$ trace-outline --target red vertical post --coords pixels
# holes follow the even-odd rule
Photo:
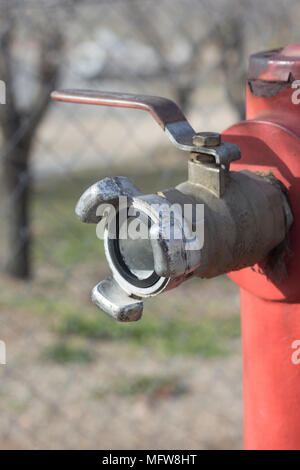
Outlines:
[[[287,275],[283,278],[279,276],[269,279],[264,270],[263,263],[252,268],[247,268],[229,274],[229,277],[241,287],[241,302],[244,394],[244,432],[246,449],[300,449],[300,118],[300,87],[295,80],[300,80],[300,45],[294,44],[281,49],[256,54],[250,58],[247,88],[246,112],[247,120],[239,123],[226,130],[222,135],[223,140],[236,143],[240,146],[242,154],[241,161],[232,164],[232,169],[237,170],[248,169],[252,171],[270,172],[286,186],[294,220],[290,235],[289,251],[285,260]]]
[[[244,395],[244,440],[246,449],[300,449],[300,340],[300,320],[300,304],[291,304],[280,302],[273,302],[259,298],[242,289],[241,294],[241,301],[243,353]]]

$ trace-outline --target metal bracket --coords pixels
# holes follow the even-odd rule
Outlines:
[[[173,145],[180,149],[185,151],[206,154],[213,156],[217,165],[223,165],[228,167],[231,161],[237,160],[241,157],[239,147],[234,144],[224,142],[216,146],[209,146],[197,145],[192,141],[196,133],[177,104],[170,100],[162,97],[113,92],[107,92],[84,90],[64,90],[60,91],[53,91],[50,97],[54,100],[75,103],[117,107],[133,108],[148,111],[164,131]]]

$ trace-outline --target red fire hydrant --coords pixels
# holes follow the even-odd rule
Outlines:
[[[243,347],[245,448],[250,449],[300,449],[300,244],[297,240],[300,230],[300,120],[300,44],[251,56],[247,85],[246,120],[236,124],[222,133],[222,137],[213,133],[196,133],[176,104],[165,98],[108,92],[69,90],[52,93],[53,99],[70,102],[143,109],[150,112],[174,145],[190,154],[188,180],[172,189],[145,195],[126,177],[104,178],[86,190],[77,204],[76,213],[83,222],[97,223],[104,218],[104,212],[98,212],[99,207],[108,204],[117,211],[105,228],[104,245],[112,276],[97,284],[92,291],[92,300],[104,311],[119,321],[134,321],[141,318],[144,298],[173,288],[193,276],[212,277],[226,272],[241,288],[242,340]],[[184,205],[205,206],[204,243],[191,248],[185,229],[186,225],[191,228],[197,225],[195,214],[185,218],[181,210]],[[135,225],[137,218],[129,211],[133,209],[143,215],[144,227],[148,235],[144,241],[121,236],[121,214],[125,215],[125,221]],[[170,224],[165,221],[170,208],[173,212],[172,227],[185,236],[177,238],[163,235]],[[127,201],[122,210],[117,205],[122,196]],[[276,258],[276,263],[277,275],[271,264]]]
[[[243,269],[229,274],[230,278],[241,287],[242,338],[244,386],[244,420],[245,448],[250,449],[300,449],[300,363],[297,352],[300,346],[300,246],[299,241],[300,223],[300,107],[297,90],[299,85],[296,81],[300,79],[300,44],[294,44],[281,49],[259,53],[251,56],[246,89],[246,120],[231,127],[222,134],[224,140],[238,144],[243,155],[242,162],[233,162],[232,169],[247,168],[252,171],[270,171],[286,186],[294,218],[294,222],[290,234],[290,255],[287,261],[287,269],[288,275],[285,280],[272,281],[262,274],[259,266]]]

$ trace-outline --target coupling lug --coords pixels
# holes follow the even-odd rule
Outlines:
[[[141,318],[143,310],[143,302],[133,298],[126,294],[126,292],[115,282],[114,278],[110,277],[102,281],[93,288],[91,296],[93,303],[106,313],[117,321],[126,322],[138,321]]]

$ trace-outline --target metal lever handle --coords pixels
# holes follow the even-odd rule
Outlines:
[[[165,132],[173,144],[178,148],[185,151],[203,153],[214,156],[216,163],[228,165],[232,161],[240,158],[239,148],[235,144],[222,143],[215,147],[205,147],[193,144],[193,137],[197,134],[187,120],[180,108],[171,100],[162,97],[145,95],[139,95],[126,93],[94,91],[88,90],[63,90],[51,92],[51,98],[54,100],[74,103],[118,107],[133,108],[148,111]]]
[[[178,106],[172,101],[168,99],[156,96],[138,95],[126,93],[108,92],[81,90],[64,90],[51,92],[51,98],[58,101],[62,101],[76,103],[117,107],[133,108],[148,111],[167,134],[171,140],[175,145],[183,150],[191,151],[195,149],[192,140],[195,132]]]
[[[61,90],[63,91],[52,91],[51,98],[55,100],[68,102],[107,106],[117,107],[134,108],[144,110],[149,112],[160,126],[164,129],[169,124],[180,121],[186,121],[186,118],[178,106],[171,100],[164,98],[155,96],[139,95],[126,93],[108,92],[81,90]]]

